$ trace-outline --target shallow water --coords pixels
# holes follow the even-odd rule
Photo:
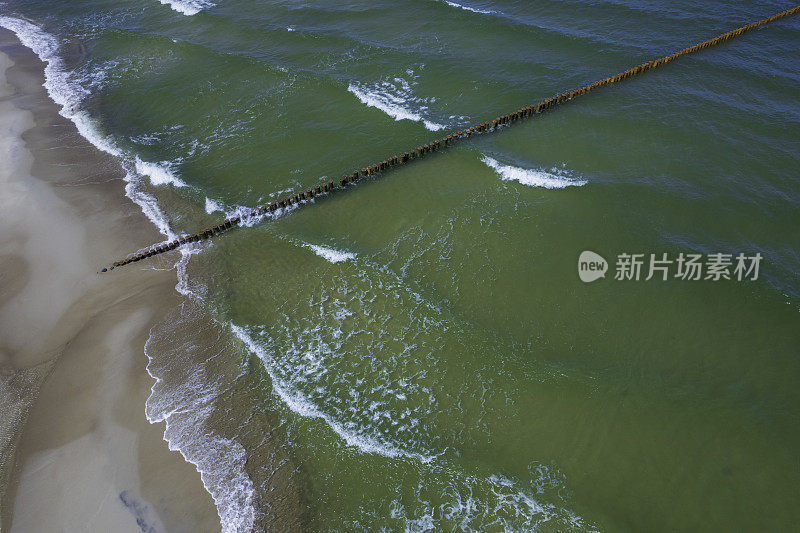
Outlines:
[[[190,295],[220,322],[216,341],[239,346],[242,365],[189,358],[172,368],[175,352],[174,323],[154,332],[147,351],[157,383],[146,413],[154,420],[181,411],[166,437],[201,467],[228,531],[248,530],[266,510],[268,473],[287,460],[296,465],[305,525],[310,529],[641,530],[789,529],[800,517],[796,504],[800,361],[799,297],[800,117],[800,19],[787,19],[572,102],[545,116],[466,143],[312,205],[185,251],[178,269],[180,291]],[[327,180],[477,121],[484,121],[791,7],[767,2],[521,2],[499,1],[320,2],[160,0],[61,2],[31,0],[0,5],[0,22],[48,62],[48,90],[86,137],[118,157],[130,174],[128,191],[167,236],[198,230],[230,213]],[[758,281],[582,281],[576,273],[577,256],[588,248],[611,260],[621,253],[761,253],[764,258]],[[263,437],[283,433],[282,453],[263,458]],[[211,434],[193,431],[197,419],[218,428]],[[194,343],[214,354],[208,335],[199,335]]]

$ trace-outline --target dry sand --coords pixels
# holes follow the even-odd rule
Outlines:
[[[152,385],[143,351],[150,327],[179,306],[174,272],[156,270],[146,263],[103,275],[96,273],[101,266],[139,247],[163,240],[137,206],[124,197],[121,169],[113,159],[97,152],[57,111],[42,87],[42,64],[8,32],[0,31],[0,300],[0,531],[220,531],[218,513],[195,468],[163,442],[163,424],[151,425],[144,416],[144,406]]]

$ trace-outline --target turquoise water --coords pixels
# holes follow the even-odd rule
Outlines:
[[[168,348],[175,323],[155,332],[148,351],[153,373],[164,371],[186,351],[209,348],[202,379],[176,371],[148,404],[148,417],[164,419],[175,405],[188,406],[210,430],[201,437],[175,423],[169,439],[188,449],[208,478],[227,532],[274,527],[270,475],[281,460],[294,465],[287,476],[298,488],[303,527],[310,530],[790,530],[798,522],[800,320],[800,170],[800,18],[778,22],[623,83],[591,93],[544,116],[465,143],[303,208],[189,249],[179,262],[179,289],[212,313],[233,345],[241,372],[222,371],[204,335]],[[171,1],[172,7],[156,0],[59,2],[30,0],[0,4],[0,24],[12,28],[49,63],[48,89],[93,142],[117,155],[130,174],[129,193],[168,236],[196,231],[236,212],[339,176],[476,122],[484,121],[794,6],[775,2],[527,2],[493,1],[325,2]],[[757,281],[615,281],[612,264],[619,253],[718,253],[764,256]],[[590,285],[580,282],[575,265],[582,250],[597,251],[612,263],[609,276]],[[265,440],[280,432],[279,451],[267,451]]]

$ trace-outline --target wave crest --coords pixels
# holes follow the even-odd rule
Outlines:
[[[491,10],[484,10],[467,6],[446,0],[446,3],[452,7],[459,8],[468,11],[481,14],[493,14],[498,12]]]
[[[316,245],[309,245],[306,246],[314,252],[314,253],[332,263],[337,263],[353,259],[356,257],[354,253],[340,251],[332,248]]]
[[[503,181],[517,181],[525,185],[550,189],[563,188],[571,186],[582,186],[588,183],[586,180],[576,179],[571,177],[564,171],[557,168],[553,168],[548,171],[533,169],[528,169],[502,164],[495,159],[484,155],[482,161],[496,172]]]
[[[214,6],[215,4],[207,0],[159,0],[162,5],[167,5],[175,11],[187,16],[191,16],[196,14],[203,10]]]
[[[398,121],[403,120],[409,120],[423,123],[426,128],[431,131],[438,131],[447,127],[446,125],[434,122],[422,116],[429,111],[428,104],[433,99],[423,99],[413,95],[412,84],[403,78],[396,77],[390,80],[386,80],[371,86],[355,82],[349,84],[348,91],[355,95],[361,102],[368,106],[377,108]],[[407,72],[413,76],[413,71]]]

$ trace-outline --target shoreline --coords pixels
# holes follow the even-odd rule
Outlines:
[[[97,150],[63,117],[42,87],[44,65],[8,31],[0,28],[0,113],[3,118],[0,145],[4,161],[0,166],[0,222],[5,226],[0,242],[0,396],[7,406],[0,415],[4,434],[0,444],[0,530],[101,529],[119,531],[141,531],[144,527],[174,531],[219,531],[217,508],[202,482],[200,473],[164,440],[164,422],[150,424],[145,415],[145,404],[153,385],[143,350],[151,329],[182,304],[182,298],[175,290],[175,272],[147,267],[126,270],[125,276],[99,276],[97,266],[134,245],[145,245],[163,238],[137,205],[125,198],[124,171],[113,157]]]

